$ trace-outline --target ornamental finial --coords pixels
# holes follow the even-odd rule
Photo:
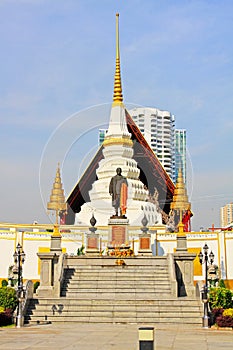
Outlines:
[[[122,87],[121,82],[120,63],[120,58],[119,39],[119,13],[117,13],[116,16],[116,65],[115,70],[114,85],[113,104],[114,105],[121,105],[123,101]]]

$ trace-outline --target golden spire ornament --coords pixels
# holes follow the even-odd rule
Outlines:
[[[126,119],[126,114],[125,107],[123,103],[123,97],[121,80],[120,67],[119,31],[119,14],[116,14],[116,63],[114,81],[114,88],[113,99],[108,130],[103,143],[103,146],[106,147],[114,145],[128,147],[133,148],[133,142],[131,139],[131,135],[128,129]]]
[[[174,192],[173,199],[173,200],[170,206],[171,210],[177,211],[178,212],[180,216],[178,227],[181,234],[183,232],[183,228],[184,226],[182,222],[182,218],[185,211],[190,210],[191,206],[190,202],[188,201],[188,197],[186,188],[184,182],[181,168],[180,167],[178,174],[178,176]]]
[[[119,13],[117,13],[116,16],[116,64],[114,82],[114,88],[113,101],[113,105],[122,105],[123,100],[122,87],[121,81],[120,62],[120,58],[119,39]]]
[[[58,225],[58,218],[60,213],[63,213],[67,211],[67,205],[65,199],[64,192],[61,180],[60,171],[60,166],[58,162],[58,165],[54,182],[50,197],[50,201],[47,204],[47,209],[55,211],[56,219],[54,227],[54,234],[59,234]]]

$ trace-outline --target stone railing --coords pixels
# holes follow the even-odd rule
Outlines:
[[[60,297],[60,294],[63,281],[64,277],[64,272],[65,264],[67,256],[67,254],[61,254],[59,257],[57,265],[57,271],[55,271],[54,278],[54,296]]]
[[[19,327],[23,326],[24,324],[24,317],[27,311],[28,305],[30,301],[33,297],[34,285],[32,281],[30,280],[29,279],[26,283],[24,290],[23,288],[23,293],[22,298],[18,299],[19,301],[18,306],[19,310],[16,309],[14,315],[14,316],[16,320],[16,326]],[[17,319],[18,317],[18,321]]]
[[[178,295],[178,289],[176,275],[175,268],[175,264],[174,255],[170,253],[168,253],[167,256],[168,263],[168,267],[169,275],[171,283],[171,292],[174,297],[177,297]]]
[[[22,303],[22,312],[24,316],[26,311],[27,310],[28,304],[30,300],[31,299],[33,298],[34,286],[33,282],[30,280],[29,279],[26,283],[24,291],[24,297]]]

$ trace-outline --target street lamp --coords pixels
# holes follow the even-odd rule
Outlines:
[[[22,327],[24,322],[23,321],[22,307],[23,297],[23,281],[22,270],[22,266],[25,260],[25,254],[23,250],[22,251],[22,246],[18,243],[14,254],[13,254],[15,265],[16,263],[17,269],[17,294],[18,304],[17,308],[16,325],[18,328]]]
[[[198,256],[201,264],[204,264],[205,272],[205,282],[204,287],[202,291],[202,301],[204,305],[203,325],[203,328],[208,328],[209,326],[208,304],[208,277],[207,272],[208,274],[208,268],[207,263],[209,262],[212,266],[214,259],[214,255],[212,250],[208,256],[208,253],[209,248],[206,243],[205,244],[203,248],[204,255],[201,251]]]

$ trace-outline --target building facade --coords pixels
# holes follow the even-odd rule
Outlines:
[[[0,243],[2,247],[2,261],[5,261],[0,266],[0,281],[8,278],[8,271],[9,267],[14,265],[14,259],[13,254],[18,243],[21,244],[26,255],[23,267],[23,280],[31,279],[35,281],[40,279],[40,274],[41,264],[36,253],[46,253],[50,252],[51,240],[51,235],[52,225],[36,225],[37,229],[32,225],[22,226],[19,224],[10,224],[0,223]],[[232,253],[233,247],[233,231],[216,231],[214,232],[191,232],[187,233],[187,244],[188,252],[193,253],[197,255],[194,261],[194,281],[204,281],[205,277],[205,272],[204,267],[200,265],[198,255],[203,248],[206,242],[215,255],[214,262],[219,268],[219,277],[224,280],[227,287],[233,289],[233,257]],[[72,231],[69,226],[61,226],[62,236],[62,252],[75,257],[78,249],[83,245],[87,248],[87,233],[89,230],[89,226],[73,226]],[[159,227],[150,227],[148,232],[151,234],[151,247],[153,256],[163,256],[175,250],[177,246],[177,238],[175,233],[166,233],[163,226]],[[139,246],[139,238],[142,232],[139,227],[133,227],[129,226],[129,244],[134,247],[135,254],[137,255]],[[101,250],[104,251],[108,248],[109,226],[97,227],[97,232],[101,237]]]
[[[176,171],[175,176],[177,179],[179,170],[181,167],[184,183],[186,183],[186,130],[182,129],[175,129],[175,167]]]
[[[106,132],[107,134],[107,129],[99,129],[99,133],[98,137],[99,145],[103,145],[102,144],[105,138]]]
[[[144,137],[154,152],[168,174],[173,182],[175,183],[176,179],[175,160],[175,117],[171,113],[167,111],[163,111],[156,108],[135,108],[129,111],[132,118],[139,128]]]
[[[225,227],[233,222],[233,203],[230,203],[220,208],[221,223],[221,227]]]

